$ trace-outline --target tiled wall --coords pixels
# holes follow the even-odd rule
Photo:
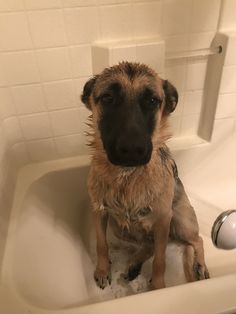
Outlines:
[[[225,30],[225,34],[228,34],[228,44],[222,76],[218,101],[217,105],[216,116],[216,120],[226,120],[232,118],[236,121],[236,106],[235,102],[236,98],[236,30],[228,33]]]
[[[205,48],[209,47],[217,28],[229,34],[227,51],[217,106],[214,130],[218,129],[217,135],[235,130],[236,111],[235,107],[236,87],[236,0],[155,0],[151,1],[139,0],[0,0],[0,235],[6,233],[10,204],[9,195],[13,192],[15,167],[34,162],[86,153],[85,138],[83,134],[85,121],[88,113],[80,101],[81,90],[85,82],[92,74],[91,44],[95,42],[124,39],[147,38],[160,36],[166,42],[166,53]],[[201,110],[207,58],[165,60],[165,76],[177,86],[180,96],[180,102],[171,119],[172,127],[176,136],[186,136],[196,134]],[[219,19],[220,7],[221,15]]]
[[[1,129],[14,157],[21,163],[33,162],[85,153],[84,122],[88,113],[81,103],[79,98],[83,84],[92,74],[91,47],[92,42],[143,37],[155,37],[160,35],[166,41],[166,52],[170,52],[209,47],[217,27],[219,15],[220,0],[159,0],[154,1],[134,0],[0,0],[0,79],[0,107],[2,119]],[[171,120],[173,129],[176,136],[189,135],[196,133],[199,121],[207,58],[197,59],[166,60],[165,74],[178,88],[180,95],[180,103]]]
[[[235,103],[236,97],[236,17],[236,0],[223,0],[222,5],[221,15],[219,23],[219,30],[228,36],[228,41],[226,55],[222,75],[219,96],[216,111],[214,132],[217,132],[217,126],[224,129],[229,134],[236,131],[236,107]]]

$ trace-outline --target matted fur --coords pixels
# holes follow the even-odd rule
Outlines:
[[[126,63],[122,63],[117,66],[106,69],[99,75],[88,82],[89,94],[85,87],[82,99],[92,112],[88,123],[91,127],[90,142],[92,153],[91,167],[88,179],[88,189],[94,212],[97,235],[97,244],[98,262],[95,274],[95,279],[100,287],[104,288],[110,279],[110,269],[107,243],[106,238],[106,227],[108,218],[117,236],[129,240],[139,242],[140,250],[137,261],[132,261],[128,268],[128,278],[133,278],[133,270],[140,269],[144,260],[154,254],[152,286],[158,288],[164,287],[165,251],[169,235],[173,238],[189,244],[194,250],[186,249],[184,266],[186,266],[185,272],[188,280],[209,278],[208,272],[205,263],[202,242],[198,232],[198,226],[195,213],[190,204],[178,175],[175,163],[165,143],[170,136],[168,124],[168,114],[177,106],[176,94],[168,94],[164,87],[171,89],[167,82],[160,79],[156,73],[145,65]],[[147,164],[136,167],[126,167],[114,165],[108,160],[103,144],[99,127],[99,121],[101,114],[101,107],[96,103],[99,93],[112,81],[120,83],[124,92],[128,94],[137,90],[148,84],[152,84],[162,100],[162,104],[155,115],[156,126],[152,135],[152,144],[153,148],[151,158]]]

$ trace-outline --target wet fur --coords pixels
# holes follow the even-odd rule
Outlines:
[[[167,119],[170,112],[174,110],[178,99],[176,90],[166,81],[161,80],[156,73],[145,65],[126,63],[122,63],[117,66],[107,69],[101,74],[88,81],[84,89],[82,100],[92,112],[90,122],[92,138],[90,144],[93,152],[90,172],[88,179],[88,189],[94,211],[94,219],[97,237],[97,250],[98,260],[94,276],[99,287],[104,288],[111,280],[111,271],[109,259],[109,250],[106,238],[107,223],[111,225],[117,237],[139,243],[140,248],[128,265],[126,278],[132,280],[140,273],[143,262],[154,255],[152,278],[152,288],[164,288],[165,250],[169,237],[187,245],[184,254],[184,267],[187,280],[192,281],[209,277],[204,258],[203,245],[199,232],[196,216],[184,190],[182,183],[179,178],[176,165],[165,143],[170,136]],[[162,104],[155,115],[156,127],[152,135],[152,141],[153,149],[150,161],[144,165],[136,167],[125,167],[114,165],[108,160],[101,138],[99,123],[102,114],[98,99],[99,91],[103,90],[111,80],[118,81],[125,92],[129,93],[131,89],[138,89],[147,84],[155,85],[156,90],[162,100]]]

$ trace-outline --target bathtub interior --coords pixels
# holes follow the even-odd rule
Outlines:
[[[95,247],[96,243],[90,205],[86,187],[86,181],[89,165],[63,170],[50,172],[33,182],[25,193],[22,203],[17,205],[18,209],[13,215],[14,227],[10,229],[11,236],[8,241],[7,253],[5,257],[3,270],[6,280],[20,297],[28,303],[40,308],[53,309],[68,308],[112,299],[147,291],[151,273],[151,259],[144,264],[142,274],[132,282],[127,282],[122,278],[129,260],[136,248],[126,243],[121,243],[115,239],[110,230],[108,235],[112,266],[112,285],[102,290],[96,287],[93,277],[93,273],[96,261]],[[222,210],[227,202],[219,201],[219,190],[220,184],[212,184],[224,178],[226,197],[231,197],[231,201],[227,204],[233,203],[233,196],[231,187],[233,178],[229,172],[234,163],[234,158],[231,141],[225,148],[216,154],[215,161],[211,162],[212,167],[206,162],[207,158],[200,158],[202,165],[201,173],[197,167],[183,176],[183,181],[188,185],[188,194],[194,207],[199,221],[200,229],[204,242],[206,261],[212,277],[218,277],[236,272],[235,257],[236,259],[236,251],[218,251],[213,245],[210,238],[211,227],[215,219]],[[185,280],[182,264],[182,246],[175,243],[169,243],[166,256],[167,267],[165,277],[167,287],[184,284]],[[231,156],[221,171],[214,172],[215,167],[218,167],[219,161],[232,151]],[[176,154],[176,158],[180,165],[180,172],[186,162],[185,158],[189,157],[187,152],[183,152],[185,159],[181,153]],[[204,157],[216,152],[212,149],[206,154],[207,150],[203,149]],[[202,191],[198,189],[200,182],[202,182]],[[205,186],[206,176],[209,184]],[[201,150],[199,150],[199,157],[201,157]],[[226,180],[227,174],[230,179]]]
[[[96,242],[89,201],[86,188],[86,179],[89,167],[79,167],[79,168],[49,173],[33,183],[27,192],[23,201],[12,240],[11,257],[10,261],[11,265],[9,273],[11,284],[14,285],[19,294],[30,303],[39,307],[56,309],[87,304],[112,299],[137,293],[147,291],[151,273],[151,259],[144,265],[142,275],[132,282],[128,283],[122,278],[129,259],[135,251],[135,246],[116,240],[110,229],[108,235],[112,265],[112,284],[104,290],[97,288],[93,278],[93,273],[96,260],[95,248]],[[181,255],[183,247],[170,243],[167,253],[167,266],[168,270],[166,276],[167,285],[172,286],[185,282],[184,275],[180,270],[182,266]],[[175,266],[171,264],[173,258]]]

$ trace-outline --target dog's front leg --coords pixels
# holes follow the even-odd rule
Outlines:
[[[165,270],[165,254],[169,236],[170,224],[172,216],[172,211],[170,210],[166,213],[161,213],[158,217],[156,224],[154,226],[154,256],[152,272],[152,287],[153,289],[157,289],[164,288],[165,286],[164,278]]]
[[[102,289],[104,289],[107,285],[107,283],[111,284],[111,277],[110,266],[108,250],[108,246],[106,238],[106,233],[108,218],[108,213],[105,211],[94,211],[94,218],[96,231],[97,243],[97,266],[94,274],[94,278],[98,286]]]

